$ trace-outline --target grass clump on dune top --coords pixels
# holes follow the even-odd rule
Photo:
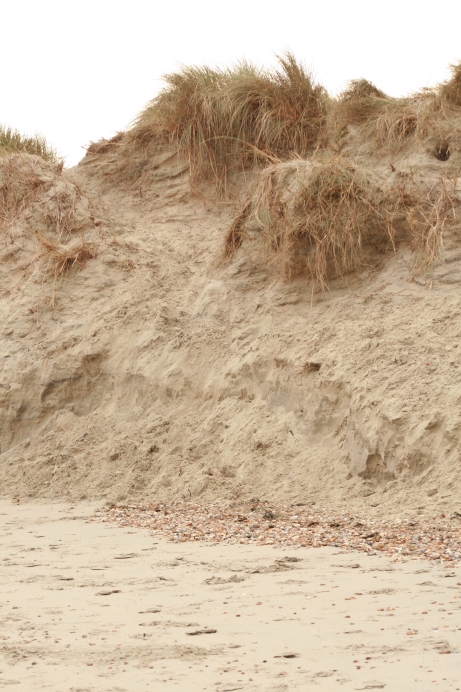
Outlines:
[[[347,126],[351,124],[360,126],[359,133],[363,140],[391,152],[399,152],[410,142],[416,139],[423,140],[438,133],[444,122],[459,113],[461,105],[461,63],[455,66],[451,66],[452,76],[449,80],[430,89],[424,89],[407,97],[397,98],[388,96],[373,84],[364,79],[350,81],[348,86],[332,104],[329,119],[329,129],[331,134],[341,137],[347,132]]]
[[[278,57],[278,67],[271,70],[258,68],[245,61],[230,69],[215,69],[204,67],[184,67],[178,72],[165,76],[166,87],[139,116],[129,136],[138,141],[147,142],[160,137],[174,144],[189,157],[193,181],[212,177],[224,185],[228,170],[260,161],[265,161],[294,152],[304,156],[317,142],[327,114],[329,98],[324,88],[316,84],[311,76],[291,53]]]
[[[426,105],[432,101],[434,97],[430,92],[422,92],[414,96],[402,98],[396,98],[388,96],[373,84],[364,79],[352,81],[333,104],[329,119],[330,131],[341,136],[347,132],[347,125],[352,124],[360,127],[359,132],[364,141],[370,142],[374,145],[392,151],[396,151],[402,148],[412,135],[416,135],[419,127],[421,115]]]
[[[452,74],[451,78],[440,86],[439,89],[440,99],[447,104],[452,106],[459,107],[461,106],[461,62],[450,66]]]
[[[350,122],[360,124],[381,110],[386,103],[389,97],[372,83],[365,79],[360,79],[351,81],[335,102],[332,108],[330,122],[335,129],[346,125]]]
[[[59,158],[56,151],[49,145],[44,137],[37,135],[30,137],[21,134],[18,130],[0,125],[0,157],[14,153],[25,153],[39,156],[45,160],[53,162],[57,162]]]
[[[349,81],[347,88],[342,91],[338,99],[343,102],[355,101],[366,98],[379,98],[383,99],[388,98],[386,94],[371,82],[364,78]]]
[[[130,129],[108,140],[92,143],[87,150],[89,155],[103,155],[111,152],[115,163],[111,175],[135,184],[141,176],[149,185],[149,176],[158,166],[157,154],[162,145],[180,155],[189,171],[193,187],[204,180],[213,180],[218,191],[225,191],[231,174],[253,166],[271,165],[298,157],[307,158],[319,150],[340,152],[344,145],[360,154],[395,155],[417,144],[433,147],[440,161],[452,142],[460,154],[459,122],[461,118],[461,64],[452,68],[452,79],[431,89],[424,89],[407,97],[392,98],[370,81],[363,78],[350,81],[337,98],[332,98],[290,52],[278,57],[274,68],[261,68],[243,60],[232,68],[185,67],[164,77],[165,86],[138,116]]]

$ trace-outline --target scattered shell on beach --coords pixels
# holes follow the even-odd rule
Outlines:
[[[207,505],[181,502],[168,504],[131,505],[116,505],[96,510],[92,521],[114,522],[121,527],[134,527],[148,529],[154,536],[178,542],[203,541],[211,543],[254,545],[271,545],[275,547],[315,547],[332,546],[345,551],[356,550],[368,553],[382,553],[394,561],[423,559],[437,562],[449,567],[455,566],[461,558],[461,519],[455,515],[451,518],[435,517],[431,520],[412,517],[385,519],[368,518],[354,514],[332,511],[311,505],[281,506],[266,502],[255,501],[245,504],[226,505],[219,502]]]

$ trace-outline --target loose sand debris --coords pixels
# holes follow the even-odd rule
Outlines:
[[[92,521],[114,522],[120,527],[148,528],[154,535],[177,542],[200,541],[216,543],[254,545],[272,545],[276,547],[318,547],[331,546],[346,550],[356,550],[371,554],[381,553],[396,561],[405,560],[427,560],[436,561],[447,567],[454,566],[461,558],[461,514],[455,513],[450,519],[442,515],[430,521],[415,517],[394,520],[382,519],[369,519],[349,513],[342,513],[307,505],[282,506],[259,502],[246,505],[226,505],[219,503],[204,505],[188,503],[137,505],[118,505],[97,510]]]

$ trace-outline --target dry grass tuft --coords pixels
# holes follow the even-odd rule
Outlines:
[[[356,101],[363,99],[374,98],[386,99],[389,97],[371,82],[363,78],[359,79],[351,80],[339,96],[339,101],[345,102]]]
[[[374,96],[345,100],[339,99],[332,109],[329,120],[330,132],[337,133],[341,136],[347,132],[347,125],[352,124],[359,126],[358,136],[370,144],[374,150],[381,150],[394,153],[398,152],[417,138],[424,139],[427,135],[427,131],[432,129],[437,119],[435,112],[435,97],[433,92],[424,91],[413,96],[405,98],[397,98]]]
[[[44,260],[45,268],[45,272],[57,278],[64,274],[77,265],[84,266],[88,260],[93,259],[97,256],[97,246],[95,242],[87,241],[83,235],[77,240],[67,245],[61,244],[49,239],[38,233],[34,234],[39,246],[39,250],[31,262],[35,263],[39,260]]]
[[[290,52],[278,57],[275,68],[265,69],[243,61],[230,68],[184,67],[178,71],[164,76],[165,87],[137,117],[131,129],[110,139],[90,144],[87,151],[90,156],[116,151],[110,177],[127,181],[135,188],[140,177],[149,185],[149,173],[157,164],[151,162],[160,147],[166,145],[188,163],[192,187],[212,179],[221,193],[227,189],[230,174],[253,166],[270,165],[298,156],[305,159],[317,150],[340,149],[343,137],[349,134],[360,144],[368,144],[370,152],[378,149],[394,155],[410,144],[437,138],[453,142],[453,136],[444,134],[452,123],[453,112],[461,106],[461,64],[452,67],[452,78],[435,89],[426,89],[405,98],[392,98],[365,78],[350,81],[338,98],[333,99]]]
[[[278,58],[278,68],[271,70],[260,69],[245,61],[230,69],[215,69],[204,67],[184,67],[178,72],[164,76],[166,87],[138,117],[129,136],[140,144],[145,144],[155,139],[162,139],[174,145],[189,158],[192,182],[213,178],[224,188],[229,170],[261,162],[271,162],[294,151],[304,156],[317,143],[324,124],[330,99],[322,86],[316,84],[312,77],[290,52]]]
[[[362,131],[365,138],[372,140],[375,146],[382,147],[392,151],[401,149],[408,140],[410,136],[415,135],[418,127],[418,115],[420,104],[419,99],[415,98],[403,98],[401,99],[387,99],[380,102],[373,115],[367,119],[363,126]]]
[[[223,259],[230,259],[251,232],[257,232],[263,240],[269,263],[279,263],[287,280],[296,275],[303,275],[324,289],[329,280],[348,273],[361,266],[369,265],[384,252],[395,251],[397,241],[407,240],[415,254],[414,273],[427,269],[437,258],[443,241],[443,232],[454,210],[454,204],[450,194],[448,181],[441,180],[430,189],[423,190],[405,181],[383,194],[380,180],[373,181],[371,174],[346,157],[338,156],[316,161],[293,161],[268,167],[261,173],[254,190],[226,234]]]
[[[102,155],[107,153],[115,149],[117,145],[124,139],[126,133],[119,132],[110,139],[102,139],[97,142],[91,142],[86,149],[86,153],[89,155]]]
[[[366,246],[374,239],[379,239],[379,230],[385,223],[373,201],[373,189],[360,169],[354,162],[338,156],[314,164],[302,160],[271,166],[262,172],[253,195],[245,205],[226,236],[225,245],[225,256],[229,258],[242,243],[248,229],[251,225],[261,232],[272,261],[276,259],[281,262],[284,274],[288,278],[297,274],[304,274],[324,287],[329,278],[345,274],[364,262],[367,253]]]
[[[47,273],[51,273],[56,277],[96,256],[98,238],[101,232],[100,226],[102,222],[95,220],[90,203],[76,183],[63,174],[63,164],[50,163],[37,156],[18,154],[0,158],[0,249],[4,251],[0,256],[0,261],[8,262],[27,253],[32,258],[22,264],[22,268],[40,265]]]
[[[406,238],[414,255],[413,266],[414,275],[431,268],[440,258],[440,253],[443,246],[443,237],[445,229],[456,217],[456,204],[453,195],[453,183],[447,178],[442,177],[429,187],[422,187],[417,185],[412,178],[403,180],[395,187],[388,191],[385,201],[385,206],[388,219],[388,232],[394,245],[395,236],[399,229],[403,229]]]
[[[340,136],[346,132],[348,124],[355,124],[360,125],[373,117],[378,115],[385,107],[390,98],[387,95],[366,79],[351,80],[345,90],[343,90],[336,101],[332,103],[328,120],[328,129],[333,135]]]
[[[451,106],[460,107],[461,105],[461,62],[450,66],[452,74],[452,78],[440,85],[438,90],[440,98],[443,102]]]
[[[352,123],[361,125],[361,135],[375,147],[382,147],[386,150],[394,152],[401,150],[404,146],[416,138],[423,140],[440,132],[450,130],[450,119],[457,113],[461,103],[461,63],[451,67],[452,77],[446,82],[432,89],[425,89],[407,98],[392,98],[387,96],[373,85],[365,80],[358,80],[350,83],[349,87],[342,93],[333,108],[329,123],[336,121],[336,128]],[[449,135],[444,139],[452,139]]]
[[[39,160],[18,155],[0,158],[0,233],[5,237],[16,221],[37,198],[46,183],[45,170],[48,174],[48,167]]]
[[[5,156],[14,153],[24,153],[39,156],[47,161],[54,162],[58,162],[59,158],[56,151],[49,145],[44,137],[37,135],[30,137],[24,136],[17,130],[0,125],[0,156]]]

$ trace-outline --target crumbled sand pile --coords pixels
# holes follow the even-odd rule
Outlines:
[[[125,135],[92,146],[83,162],[70,172],[30,155],[1,159],[2,220],[0,381],[1,433],[0,479],[3,494],[15,497],[106,498],[114,502],[247,500],[254,498],[282,503],[315,502],[342,510],[397,513],[459,510],[461,422],[461,252],[459,220],[461,150],[454,135],[442,157],[440,140],[411,138],[398,151],[374,150],[353,123],[341,148],[384,204],[372,208],[386,226],[386,241],[359,243],[358,262],[339,263],[348,274],[318,275],[327,282],[323,289],[295,271],[289,283],[269,255],[278,253],[277,236],[268,252],[267,215],[251,226],[240,210],[251,198],[253,172],[234,173],[231,201],[220,201],[206,185],[190,187],[188,160],[176,147]],[[240,217],[242,236],[223,264],[225,239]],[[321,220],[303,227],[295,240],[308,237],[318,253],[323,236],[314,236]],[[344,250],[344,236],[338,235],[324,257],[339,257]],[[344,186],[330,196],[333,218],[344,196]],[[281,205],[275,211],[279,228],[285,218]],[[391,190],[399,192],[398,202],[389,207]],[[279,163],[292,171],[307,165]],[[291,249],[289,234],[284,236],[284,250]],[[279,198],[290,209],[285,192]]]

